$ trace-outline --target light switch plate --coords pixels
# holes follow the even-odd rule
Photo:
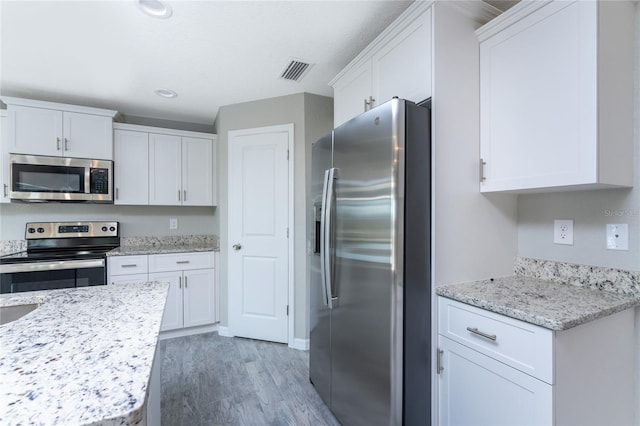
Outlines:
[[[573,245],[573,231],[574,221],[571,219],[567,220],[554,220],[554,244]]]
[[[614,250],[628,250],[628,224],[607,224],[606,229],[607,249]]]

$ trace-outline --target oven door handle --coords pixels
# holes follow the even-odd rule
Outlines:
[[[68,260],[52,261],[29,263],[7,264],[0,265],[0,273],[13,273],[30,272],[47,271],[60,270],[75,269],[98,268],[105,266],[105,259],[92,259],[90,260]]]

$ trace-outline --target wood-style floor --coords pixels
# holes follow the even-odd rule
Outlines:
[[[338,422],[317,394],[308,379],[308,352],[290,349],[286,345],[238,338],[219,337],[215,332],[160,341],[160,354],[162,361],[161,386],[162,426],[264,425],[327,426],[340,426]]]

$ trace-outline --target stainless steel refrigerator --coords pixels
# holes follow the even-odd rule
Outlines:
[[[431,314],[430,290],[431,284],[430,252],[431,180],[430,113],[429,102],[419,106],[406,100],[394,99],[343,124],[313,144],[311,201],[315,226],[314,251],[311,262],[310,317],[310,380],[324,401],[343,425],[429,425],[431,420],[430,368]]]

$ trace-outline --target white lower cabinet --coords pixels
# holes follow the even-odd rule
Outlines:
[[[215,323],[215,290],[214,257],[212,252],[196,253],[162,254],[149,256],[149,281],[163,281],[171,283],[161,328],[161,331],[166,331],[211,324]]]
[[[447,426],[462,425],[631,425],[634,420],[634,368],[634,316],[633,308],[562,331],[554,331],[445,298],[438,297],[438,424]]]
[[[161,331],[168,331],[186,328],[213,325],[216,321],[216,299],[215,256],[214,252],[189,252],[185,253],[158,254],[129,256],[114,256],[108,258],[108,283],[112,285],[140,282],[154,281],[169,282],[169,288],[161,327]]]

